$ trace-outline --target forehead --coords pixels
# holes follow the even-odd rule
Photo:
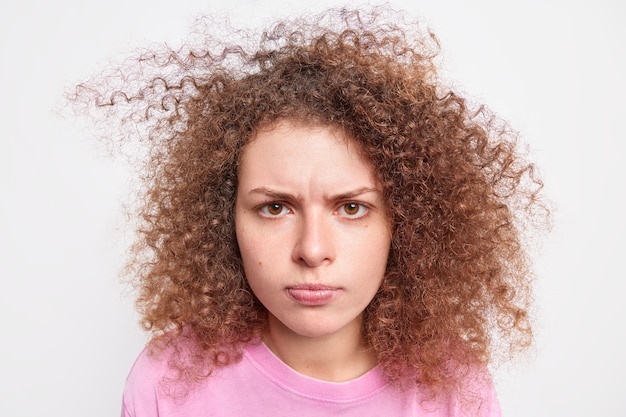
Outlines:
[[[327,146],[330,144],[335,145],[339,144],[349,152],[353,157],[369,164],[369,160],[364,157],[361,144],[356,141],[353,137],[340,127],[332,125],[311,123],[303,121],[287,119],[283,119],[273,123],[261,126],[252,134],[247,142],[241,149],[241,159],[246,159],[248,154],[260,154],[264,150],[271,154],[279,148],[286,150],[292,148],[301,147],[302,143],[307,141],[312,149],[322,149],[326,147],[336,151],[340,150],[338,146]]]
[[[330,184],[340,185],[344,182],[359,180],[377,184],[376,176],[372,164],[363,157],[359,144],[342,130],[333,126],[306,125],[283,121],[270,127],[259,130],[244,147],[239,167],[240,181],[270,179],[275,182],[294,182],[299,178],[313,180],[326,181]]]

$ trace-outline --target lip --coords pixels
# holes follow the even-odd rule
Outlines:
[[[300,285],[288,287],[287,291],[290,297],[297,302],[303,305],[310,306],[321,306],[327,304],[333,300],[341,288],[339,288],[330,286],[314,284],[306,284],[304,285]]]

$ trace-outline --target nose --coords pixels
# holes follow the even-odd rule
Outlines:
[[[300,218],[297,230],[297,234],[292,256],[294,262],[305,265],[309,267],[316,267],[333,261],[335,257],[335,250],[333,236],[332,219],[326,217],[322,211],[313,211]]]

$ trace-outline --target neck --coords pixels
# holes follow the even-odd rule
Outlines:
[[[314,378],[328,381],[339,382],[355,379],[370,370],[376,365],[377,360],[375,352],[363,342],[360,322],[356,321],[342,330],[331,335],[326,335],[318,337],[307,337],[295,333],[270,314],[267,328],[262,339],[271,351],[285,363],[297,372]]]

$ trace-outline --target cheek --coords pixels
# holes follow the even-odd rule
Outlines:
[[[382,285],[387,268],[391,242],[390,239],[383,239],[385,240],[379,241],[375,249],[375,253],[371,255],[376,264],[371,266],[377,268],[380,275],[378,282],[378,286]]]
[[[257,231],[252,231],[243,227],[236,227],[236,238],[243,261],[247,264],[252,264],[265,258],[268,250],[269,242],[264,236]]]
[[[371,291],[375,286],[377,290],[382,283],[386,270],[390,246],[389,241],[378,236],[370,236],[369,240],[365,239],[361,245],[347,245],[344,251],[347,257],[348,268],[353,276],[367,287],[367,291]]]
[[[378,227],[371,232],[366,239],[364,239],[360,249],[360,253],[369,264],[373,266],[382,264],[386,265],[391,243],[389,233],[384,227]]]
[[[272,261],[271,254],[268,254],[268,242],[266,241],[256,233],[251,233],[243,227],[237,227],[236,229],[240,255],[241,257],[245,276],[249,283],[261,280],[265,280],[265,276],[273,263]]]
[[[242,260],[245,265],[249,263],[250,256],[254,253],[253,248],[252,250],[253,243],[250,238],[251,234],[248,227],[246,227],[246,219],[238,205],[236,203],[235,208],[235,230],[236,240]]]
[[[244,269],[247,276],[252,270],[254,268],[258,266],[262,266],[262,261],[258,257],[258,252],[254,248],[253,243],[247,240],[238,237],[238,243],[241,257]]]

